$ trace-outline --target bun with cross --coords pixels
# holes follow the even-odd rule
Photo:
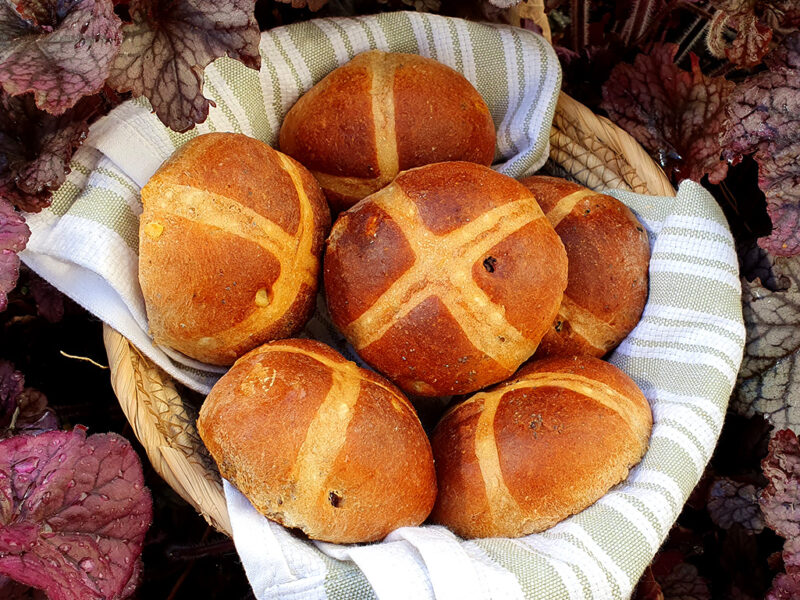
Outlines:
[[[639,322],[647,299],[648,289],[649,243],[645,229],[628,208],[616,199],[560,178],[544,176],[533,176],[521,180],[534,194],[565,246],[569,263],[569,280],[558,314],[545,335],[536,353],[536,358],[582,354],[601,357],[618,345]]]
[[[514,179],[468,161],[427,165],[401,173],[391,184],[341,215],[332,229],[324,261],[324,284],[331,317],[362,358],[407,392],[426,397],[468,393],[509,377],[534,351],[557,312],[567,280],[567,261],[564,248],[530,191]]]
[[[544,530],[589,506],[626,477],[630,468],[641,460],[647,448],[652,425],[652,414],[646,399],[634,382],[614,366],[595,357],[552,358],[528,363],[512,379],[469,398],[448,411],[436,427],[432,439],[439,491],[431,518],[463,537],[517,537]]]
[[[495,150],[495,129],[487,105],[469,81],[455,70],[434,60],[415,55],[372,50],[359,55],[343,66],[334,70],[302,96],[286,115],[280,133],[280,149],[308,167],[321,184],[333,211],[337,213],[390,183],[400,171],[437,162],[462,160],[491,165]]]
[[[322,246],[331,221],[323,194],[312,175],[301,165],[258,140],[234,133],[211,133],[190,140],[159,168],[141,191],[143,210],[140,220],[139,279],[144,296],[150,332],[155,342],[207,363],[228,366],[246,352],[268,340],[290,336],[304,325],[314,308]]]
[[[353,543],[379,540],[398,527],[420,525],[429,514],[436,496],[436,479],[429,441],[411,404],[399,390],[377,374],[356,366],[322,343],[310,340],[289,339],[265,344],[239,359],[214,387],[199,412],[198,431],[218,465],[221,475],[233,483],[263,515],[288,527],[300,527],[310,538],[338,543]]]

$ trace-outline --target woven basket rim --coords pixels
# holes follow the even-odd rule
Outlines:
[[[153,467],[166,482],[216,529],[230,536],[232,531],[220,477],[195,428],[196,407],[183,401],[169,375],[155,365],[119,333],[104,323],[103,336],[108,357],[112,387],[136,437],[143,446]],[[635,192],[659,196],[675,196],[675,191],[666,175],[634,138],[607,119],[596,114],[561,91],[550,136],[551,147],[550,158],[582,184],[594,189],[628,189]]]

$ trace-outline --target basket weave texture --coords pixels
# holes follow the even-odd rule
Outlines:
[[[154,468],[177,493],[194,507],[213,527],[231,536],[231,527],[220,477],[213,461],[202,443],[195,426],[198,407],[179,393],[172,379],[115,330],[106,325],[104,329],[104,341],[109,360],[112,387],[137,439],[141,442]],[[579,183],[596,190],[611,188],[658,196],[673,196],[675,192],[664,173],[631,136],[603,117],[598,117],[577,101],[561,92],[550,134],[550,160]]]

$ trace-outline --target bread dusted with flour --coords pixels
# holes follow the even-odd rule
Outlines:
[[[529,190],[513,179],[482,166],[464,161],[425,166],[402,173],[390,185],[341,215],[333,227],[324,261],[324,283],[331,317],[361,357],[409,393],[432,396],[467,393],[508,378],[534,351],[556,314],[568,276],[565,249]]]
[[[222,476],[232,482],[262,514],[288,527],[300,527],[310,538],[339,543],[378,541],[398,527],[420,525],[430,513],[437,492],[430,444],[415,412],[403,394],[383,378],[348,361],[324,344],[310,340],[289,339],[265,344],[242,357],[214,387],[199,412],[198,431],[218,465]]]
[[[646,302],[648,291],[649,244],[646,231],[630,210],[618,200],[563,179],[545,176],[533,176],[520,181],[533,192],[565,246],[569,263],[569,280],[559,312],[537,350],[536,357],[584,354],[601,357],[618,345],[639,322]]]
[[[446,526],[462,537],[517,537],[547,529],[563,519],[586,508],[627,476],[628,470],[640,460],[647,448],[652,425],[652,415],[648,402],[633,381],[613,365],[591,357],[548,358],[529,363],[512,379],[484,392],[478,393],[450,410],[436,427],[432,439],[439,489],[432,520]]]
[[[142,189],[143,212],[140,218],[139,278],[145,300],[150,331],[155,341],[208,364],[230,365],[247,351],[268,340],[289,336],[300,329],[310,316],[314,306],[323,242],[330,223],[329,211],[317,182],[305,168],[262,142],[238,133],[211,133],[191,139],[160,168]]]
[[[495,150],[495,129],[487,105],[469,81],[456,71],[434,60],[411,54],[390,53],[374,50],[360,54],[343,66],[334,70],[302,96],[286,115],[280,133],[280,149],[308,167],[320,182],[334,212],[339,212],[388,184],[400,171],[437,162],[462,160],[491,165]]]

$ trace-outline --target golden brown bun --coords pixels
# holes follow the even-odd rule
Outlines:
[[[280,133],[280,148],[311,170],[320,182],[334,213],[350,207],[359,200],[387,185],[400,171],[436,162],[462,160],[491,165],[495,149],[495,130],[488,107],[473,86],[458,72],[436,61],[416,55],[383,52],[374,50],[360,54],[345,65],[333,71],[301,97],[285,117]]]
[[[356,366],[325,345],[312,340],[290,339],[266,344],[244,356],[215,385],[200,411],[197,429],[223,475],[237,487],[263,515],[286,526],[299,528],[312,538],[338,543],[353,543],[379,540],[398,527],[420,525],[429,514],[437,491],[430,444],[412,406],[401,392],[380,376]]]
[[[601,357],[618,345],[639,322],[648,295],[648,268],[650,255],[647,233],[631,211],[618,200],[563,179],[545,176],[534,176],[521,180],[534,194],[565,246],[569,263],[569,280],[559,312],[536,352],[536,358],[582,354]]]
[[[544,530],[589,506],[627,476],[629,468],[639,461],[647,449],[653,417],[647,401],[633,381],[613,365],[592,357],[559,358],[530,362],[512,379],[466,400],[446,413],[434,431],[432,442],[440,492],[431,517],[463,537],[517,537]]]
[[[159,169],[142,189],[143,212],[140,219],[139,278],[145,300],[150,332],[155,342],[207,363],[229,365],[246,352],[268,340],[290,336],[304,326],[314,307],[322,245],[330,223],[329,211],[317,182],[305,168],[262,142],[240,134],[212,133],[192,138]]]
[[[474,163],[454,162],[429,165],[402,173],[388,186],[341,215],[332,229],[324,261],[324,282],[331,318],[363,358],[407,392],[427,397],[471,392],[509,377],[533,352],[555,316],[567,281],[567,263],[564,248],[533,196],[525,187],[511,178]]]

